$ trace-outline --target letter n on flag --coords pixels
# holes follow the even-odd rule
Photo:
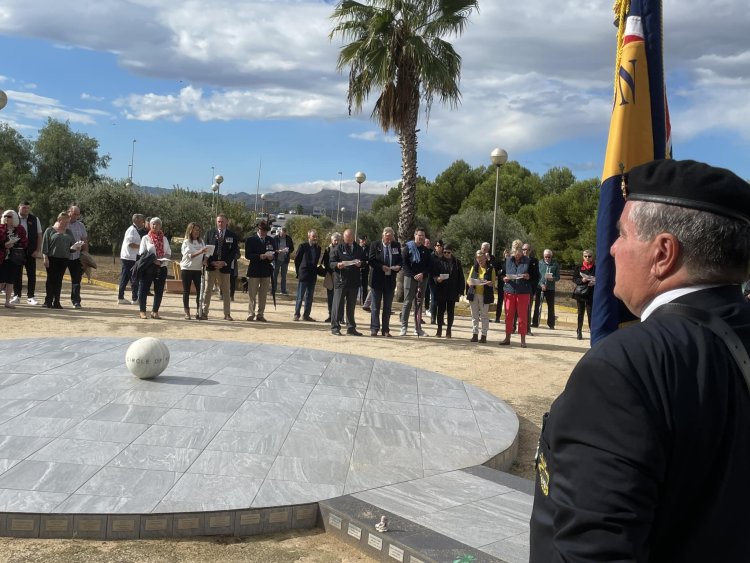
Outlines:
[[[615,6],[618,27],[618,43],[613,108],[602,179],[597,217],[596,278],[592,318],[592,344],[612,333],[623,323],[635,319],[614,294],[615,264],[608,251],[618,236],[617,223],[625,203],[621,188],[622,174],[627,174],[633,167],[655,159],[671,158],[670,129],[664,79],[662,47],[662,0],[618,0]]]

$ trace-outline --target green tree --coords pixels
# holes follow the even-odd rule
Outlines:
[[[575,176],[569,168],[565,167],[552,167],[541,177],[541,181],[545,189],[548,194],[558,194],[563,192],[569,188],[576,180]]]
[[[34,154],[36,173],[35,181],[41,189],[58,188],[70,185],[75,177],[91,183],[99,179],[98,173],[99,169],[106,169],[111,159],[109,155],[99,155],[99,141],[85,134],[73,132],[68,122],[63,123],[49,117],[46,125],[40,130],[38,137],[34,143]]]
[[[430,187],[427,203],[427,213],[431,220],[438,226],[443,226],[447,224],[451,217],[461,206],[463,202],[483,179],[484,169],[473,169],[464,160],[458,160],[437,176]]]
[[[342,47],[337,62],[337,69],[349,68],[348,100],[350,112],[359,112],[374,88],[378,93],[372,115],[384,131],[394,131],[398,137],[402,153],[402,188],[399,221],[399,238],[403,243],[413,235],[417,210],[417,129],[420,105],[423,100],[428,116],[434,97],[454,108],[460,101],[459,83],[461,58],[444,36],[460,36],[468,23],[468,17],[478,6],[477,0],[368,0],[364,1],[340,0],[331,17],[336,22],[330,34],[331,38],[338,36],[349,42]]]
[[[539,198],[547,194],[538,175],[521,166],[517,161],[510,161],[501,167],[498,194],[498,207],[509,215],[515,215],[523,205],[534,203]],[[482,210],[492,210],[495,196],[496,172],[494,167],[487,167],[482,170],[482,180],[466,199],[460,209],[476,208]]]
[[[16,208],[20,200],[29,196],[29,188],[31,184],[33,159],[32,144],[9,125],[0,122],[0,204],[3,209]]]

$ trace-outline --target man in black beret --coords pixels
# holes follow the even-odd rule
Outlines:
[[[732,172],[692,161],[659,160],[632,169],[623,190],[626,201],[619,223],[619,237],[610,249],[616,265],[615,293],[642,322],[618,330],[589,350],[575,368],[565,388],[543,420],[538,452],[535,500],[531,521],[531,562],[582,561],[702,562],[711,561],[746,561],[750,555],[749,527],[740,512],[750,505],[750,317],[750,305],[738,289],[750,267],[750,185]]]

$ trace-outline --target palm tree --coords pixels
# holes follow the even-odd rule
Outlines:
[[[367,0],[360,2],[353,0],[340,0],[331,17],[336,23],[329,37],[340,36],[347,44],[341,48],[336,69],[349,68],[348,103],[350,112],[360,112],[372,89],[380,91],[371,116],[385,132],[393,131],[398,135],[402,153],[402,190],[398,229],[399,238],[403,243],[411,238],[415,228],[417,177],[417,128],[420,104],[423,100],[428,118],[434,96],[454,109],[460,102],[459,82],[461,58],[443,37],[461,34],[467,24],[470,13],[479,6],[477,0]]]

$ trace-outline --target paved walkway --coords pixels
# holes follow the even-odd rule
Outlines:
[[[138,380],[125,369],[124,354],[132,339],[0,340],[0,512],[116,514],[216,511],[303,504],[441,474],[487,462],[507,468],[515,454],[518,426],[517,416],[506,404],[484,391],[445,376],[396,363],[337,353],[263,344],[186,340],[165,341],[172,353],[168,369],[155,380]]]

